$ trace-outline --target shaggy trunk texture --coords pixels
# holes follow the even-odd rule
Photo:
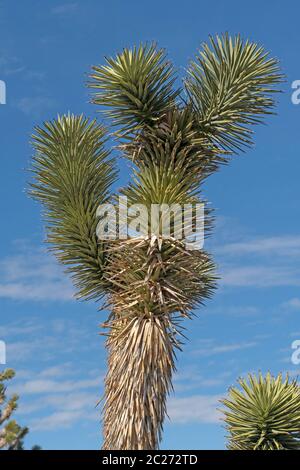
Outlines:
[[[174,369],[175,349],[177,345],[171,322],[164,317],[145,318],[141,317],[127,322],[118,323],[113,326],[107,341],[107,346],[109,354],[108,363],[108,372],[106,378],[105,387],[104,424],[104,440],[103,449],[134,450],[145,450],[157,449],[161,438],[163,423],[166,412],[166,399],[171,386],[172,373]]]

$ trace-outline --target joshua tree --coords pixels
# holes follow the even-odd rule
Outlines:
[[[209,255],[202,249],[189,249],[185,239],[174,236],[176,226],[173,217],[169,237],[147,229],[147,236],[122,237],[104,240],[95,235],[99,220],[97,206],[110,202],[116,205],[116,195],[111,197],[111,186],[116,176],[114,163],[105,147],[106,129],[85,117],[68,114],[37,128],[33,138],[35,153],[33,161],[34,181],[31,188],[31,195],[44,205],[49,241],[58,259],[72,274],[79,298],[100,300],[105,295],[110,314],[104,326],[107,330],[108,370],[105,382],[104,425],[104,449],[155,449],[159,445],[166,409],[166,398],[171,386],[176,350],[181,345],[182,319],[191,316],[194,309],[210,296],[215,286],[214,265]],[[269,57],[261,47],[240,38],[226,35],[210,39],[189,66],[183,88],[175,89],[176,74],[162,50],[153,45],[144,45],[124,50],[114,58],[107,59],[106,65],[93,67],[89,85],[93,90],[92,101],[102,109],[115,128],[112,136],[117,139],[120,152],[133,163],[134,180],[119,193],[127,197],[128,205],[143,204],[150,212],[151,204],[193,204],[203,202],[200,192],[202,182],[234,153],[251,144],[251,127],[272,111],[274,86],[281,80],[277,61]],[[205,218],[206,233],[211,225],[208,209]],[[189,227],[195,226],[196,218],[194,212]],[[166,213],[161,212],[159,222],[161,226]]]
[[[261,373],[257,376],[249,374],[248,381],[242,378],[238,382],[241,388],[231,387],[228,394],[228,398],[222,401],[226,408],[224,410],[226,427],[229,433],[228,446],[229,450],[300,450],[300,388],[295,380],[289,381],[288,374],[284,380],[280,374],[275,378],[268,373],[264,378]]]
[[[9,399],[7,399],[6,392],[6,387],[5,383],[9,380],[13,378],[15,374],[12,369],[8,369],[3,372],[0,372],[0,449],[8,449],[13,450],[18,449],[25,436],[28,432],[28,428],[23,428],[18,425],[16,421],[11,419],[12,414],[16,409],[18,405],[18,396],[14,395]]]

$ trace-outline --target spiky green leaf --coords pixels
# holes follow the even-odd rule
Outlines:
[[[33,161],[32,169],[34,176],[34,180],[31,184],[30,195],[44,204],[47,226],[48,240],[61,263],[67,266],[69,271],[72,275],[80,297],[97,299],[103,295],[105,284],[103,280],[103,270],[105,263],[105,246],[97,240],[96,231],[97,221],[96,212],[99,204],[106,202],[111,185],[116,177],[112,161],[109,157],[109,153],[105,148],[105,128],[81,116],[67,115],[58,118],[52,122],[46,122],[42,128],[38,127],[33,138],[33,144],[36,152]]]
[[[232,38],[227,34],[215,38],[211,37],[209,43],[204,43],[196,58],[190,64],[185,85],[190,100],[196,112],[200,130],[222,148],[234,152],[252,144],[252,126],[261,122],[264,115],[272,113],[274,102],[273,94],[277,90],[274,86],[282,81],[277,59],[271,58],[262,47],[248,41],[243,41],[239,35]]]
[[[175,79],[173,67],[167,59],[163,49],[158,49],[155,44],[137,46],[131,49],[126,48],[114,58],[106,58],[107,65],[93,67],[88,86],[95,90],[91,101],[106,108],[105,114],[112,119],[112,124],[120,127],[122,132],[128,132],[147,124],[151,124],[167,110],[173,104],[178,92],[173,90],[173,86]]]

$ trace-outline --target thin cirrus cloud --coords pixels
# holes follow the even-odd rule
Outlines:
[[[37,357],[40,362],[54,361],[63,355],[71,359],[74,355],[74,353],[81,354],[95,350],[102,352],[100,339],[96,334],[92,338],[89,328],[82,323],[80,325],[74,320],[59,321],[57,325],[57,320],[51,320],[44,322],[42,317],[35,320],[36,328],[31,327],[33,320],[24,325],[23,330],[18,324],[4,325],[0,328],[1,337],[7,342],[7,354],[10,364],[21,363],[32,361]],[[52,375],[56,372],[53,370]]]
[[[86,414],[86,410],[72,410],[68,411],[62,410],[53,413],[49,415],[32,421],[29,428],[33,431],[56,431],[62,429],[70,428],[77,423],[91,419],[90,414]],[[93,415],[93,419],[99,419],[95,412]]]
[[[257,346],[257,342],[253,341],[236,343],[226,344],[213,344],[209,342],[203,347],[193,350],[192,353],[193,355],[207,357],[221,354],[233,352],[254,347]]]
[[[218,423],[221,418],[221,414],[218,410],[220,403],[221,395],[193,395],[193,396],[178,398],[170,398],[168,401],[167,411],[171,421],[171,423],[177,424],[196,423]]]
[[[0,298],[6,298],[14,300],[39,301],[68,301],[73,299],[74,295],[74,291],[71,283],[54,260],[39,249],[35,249],[29,248],[15,255],[6,257],[0,261]]]
[[[44,416],[40,417],[34,417],[29,421],[31,431],[55,431],[72,427],[72,426],[81,424],[91,420],[99,420],[101,410],[96,407],[99,397],[97,391],[94,392],[87,391],[48,395],[43,395],[42,397],[20,407],[19,412],[20,416],[43,412]]]
[[[18,409],[18,413],[21,417],[24,415],[33,417],[29,421],[30,431],[49,431],[69,428],[76,424],[77,425],[83,424],[87,421],[99,419],[100,411],[97,407],[99,400],[101,385],[103,378],[103,373],[98,370],[93,372],[93,374],[87,374],[77,370],[76,373],[81,373],[81,378],[72,377],[75,373],[70,363],[65,363],[49,367],[42,370],[38,373],[28,370],[21,371],[17,375],[18,383],[12,387],[12,391],[21,394],[21,401]],[[63,375],[65,380],[60,380]]]
[[[300,256],[300,236],[294,236],[284,235],[286,236],[270,237],[259,237],[255,239],[251,239],[247,241],[225,244],[222,246],[217,247],[216,252],[225,255],[234,255],[257,254],[267,255],[276,253],[279,256]]]
[[[242,287],[265,288],[285,286],[299,287],[300,283],[300,270],[299,266],[300,248],[300,236],[283,235],[279,237],[259,237],[247,240],[215,246],[214,251],[219,259],[220,277],[219,286],[230,287]]]
[[[36,118],[40,117],[45,111],[53,110],[57,105],[57,103],[55,99],[45,96],[33,96],[31,97],[24,97],[15,102],[15,107],[19,110],[26,115],[35,117]]]
[[[26,68],[25,66],[19,58],[15,57],[9,57],[0,53],[0,71],[2,75],[7,76],[18,74],[24,72]]]
[[[1,76],[9,77],[13,76],[17,74],[19,79],[32,80],[41,80],[45,77],[45,73],[39,70],[31,69],[23,62],[23,60],[18,57],[12,56],[8,56],[0,52],[0,72]]]
[[[300,310],[300,298],[295,297],[283,303],[282,306],[285,309],[289,310],[293,310],[297,311]]]
[[[36,81],[40,82],[45,78],[45,74],[43,71],[29,68],[19,57],[8,57],[0,52],[0,75],[4,77],[18,76],[18,82],[23,81]],[[39,95],[29,96],[25,96],[18,98],[12,99],[12,106],[23,113],[23,114],[37,118],[41,117],[46,111],[51,111],[57,107],[57,100],[40,92]],[[24,85],[23,83],[22,89],[24,89]]]
[[[223,372],[212,377],[203,376],[203,368],[196,365],[191,366],[193,367],[185,367],[184,371],[175,374],[173,380],[175,393],[183,393],[195,391],[204,388],[214,388],[218,387],[223,386],[225,381],[227,380],[230,373],[226,372]]]
[[[63,381],[59,380],[47,379],[39,378],[28,381],[23,382],[19,387],[15,387],[15,391],[22,393],[23,396],[28,395],[32,395],[50,393],[64,393],[76,390],[82,390],[90,388],[99,388],[103,377],[100,377],[84,379],[82,380],[65,380]]]
[[[55,15],[67,15],[73,13],[77,10],[78,6],[78,3],[74,2],[70,3],[66,3],[58,5],[57,6],[52,8],[51,12]]]
[[[40,301],[45,300],[49,301],[66,300],[70,300],[73,295],[72,289],[67,286],[67,289],[64,288],[65,283],[61,283],[57,281],[50,282],[44,282],[40,285],[36,285],[25,283],[16,282],[14,283],[5,283],[0,285],[0,298],[7,298],[15,300],[21,300]]]
[[[241,265],[224,266],[221,270],[221,275],[220,286],[240,287],[247,287],[264,288],[268,287],[291,286],[300,287],[300,269],[297,267],[277,265],[270,264],[270,266],[257,264],[252,265],[240,266]]]
[[[0,325],[0,337],[9,337],[23,335],[34,334],[41,331],[42,329],[42,325],[31,322],[23,322],[23,324],[5,325],[6,326]]]

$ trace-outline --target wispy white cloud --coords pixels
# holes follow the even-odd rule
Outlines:
[[[28,395],[56,393],[64,393],[77,390],[82,390],[92,388],[99,388],[101,383],[101,379],[103,379],[103,375],[99,377],[80,380],[62,380],[44,379],[40,378],[27,381],[23,382],[19,387],[15,387],[15,390],[22,393],[23,396]]]
[[[56,431],[62,429],[68,428],[79,422],[83,423],[87,421],[99,419],[100,415],[100,411],[96,406],[99,400],[97,393],[85,392],[74,392],[56,395],[44,396],[33,404],[23,408],[22,414],[26,414],[47,409],[48,413],[44,417],[34,418],[30,423],[30,429],[33,431],[47,431],[52,430]]]
[[[213,344],[212,342],[208,342],[204,347],[196,349],[192,351],[193,354],[199,356],[207,356],[205,357],[212,356],[242,350],[255,347],[258,343],[254,341],[248,341],[250,342],[245,342],[225,344]]]
[[[243,266],[238,265],[234,266],[224,266],[221,272],[221,276],[220,285],[235,287],[244,287],[246,286],[260,288],[282,286],[300,286],[300,268],[289,266],[283,266],[280,264],[274,265],[270,264],[269,266],[257,264],[258,265],[248,265],[246,264]]]
[[[71,374],[75,373],[74,368],[73,370],[72,365],[69,361],[69,363],[65,363],[60,365],[56,365],[45,369],[40,373],[40,377],[43,378],[52,378],[50,379],[64,377]]]
[[[189,423],[218,423],[220,420],[220,413],[217,409],[220,405],[219,401],[221,397],[218,395],[192,395],[194,396],[179,398],[170,398],[168,402],[167,411],[172,423],[184,424]]]
[[[4,326],[0,325],[0,337],[4,337],[4,335],[7,339],[9,337],[22,335],[20,336],[36,333],[42,329],[42,325],[38,324],[35,323],[30,320],[31,321],[25,321],[21,323],[23,324],[17,323],[11,324]]]
[[[58,300],[62,301],[71,300],[74,295],[74,291],[70,281],[63,275],[62,271],[53,258],[48,256],[39,249],[26,248],[19,253],[0,260],[0,298],[7,298],[15,300],[48,301],[54,301]]]
[[[292,286],[299,287],[300,283],[300,270],[299,266],[300,250],[300,236],[285,234],[278,236],[247,236],[244,230],[243,234],[240,233],[238,240],[234,240],[226,243],[226,239],[230,239],[230,235],[226,238],[219,237],[218,244],[213,247],[213,251],[217,256],[221,278],[219,282],[220,286],[233,287],[243,287],[266,288],[284,286]],[[221,230],[226,231],[227,221]]]
[[[11,57],[5,56],[0,54],[0,72],[2,76],[8,76],[17,74],[21,73],[25,73],[24,72],[26,68],[25,66],[19,58],[15,57]]]
[[[73,297],[73,292],[71,288],[63,289],[66,284],[64,281],[63,285],[59,282],[52,281],[48,283],[45,282],[41,285],[33,285],[29,283],[7,283],[0,285],[0,297],[4,298],[8,298],[16,300],[29,300],[38,301],[45,300],[49,301],[56,300],[69,300]]]
[[[1,327],[2,337],[6,342],[7,346],[7,356],[8,364],[19,364],[38,358],[39,363],[53,361],[65,354],[67,360],[75,354],[73,353],[82,354],[96,350],[102,352],[102,343],[96,334],[92,338],[90,329],[82,325],[78,326],[76,322],[69,319],[59,323],[61,328],[57,329],[56,322],[51,320],[43,323],[41,318],[39,324],[40,328],[34,331],[24,332],[24,336],[20,337],[14,334],[14,324]],[[58,369],[47,371],[47,378],[54,376],[55,372],[58,373]]]
[[[39,117],[42,113],[46,111],[53,110],[57,105],[56,100],[47,96],[32,96],[30,97],[24,97],[15,102],[15,107],[25,114],[27,115],[31,115],[35,117]]]
[[[283,303],[282,306],[284,309],[297,311],[300,310],[300,298],[295,297]]]
[[[227,316],[250,317],[254,316],[258,314],[259,314],[260,310],[258,307],[250,305],[234,305],[225,306],[222,305],[218,306],[210,307],[207,313],[210,317],[213,314],[218,315],[222,315],[222,317]],[[202,313],[205,314],[205,311]]]
[[[275,254],[278,256],[300,256],[300,236],[296,236],[282,235],[284,236],[270,237],[260,237],[240,242],[225,244],[216,248],[217,253],[225,255],[243,255],[247,254],[266,255]]]
[[[99,371],[92,375],[89,374],[81,379],[74,379],[70,380],[67,375],[73,375],[70,364],[66,363],[53,367],[47,368],[38,373],[27,370],[23,377],[30,376],[30,380],[21,380],[18,384],[11,387],[12,391],[21,395],[21,400],[18,412],[20,416],[24,415],[28,416],[27,421],[30,427],[31,431],[57,430],[67,428],[77,423],[81,424],[87,421],[92,420],[99,419],[100,411],[96,406],[98,404],[100,396],[100,385],[103,380],[103,374]],[[64,369],[64,380],[62,380],[62,373]],[[20,374],[16,374],[18,379]]]
[[[228,377],[228,371],[216,374],[212,377],[204,376],[202,374],[203,370],[201,370],[195,362],[193,365],[190,365],[183,370],[175,374],[173,379],[175,394],[180,393],[180,394],[188,392],[195,390],[199,391],[203,388],[215,388],[223,385],[225,381]]]
[[[62,410],[53,413],[49,415],[32,421],[29,428],[33,431],[57,431],[62,429],[66,429],[72,427],[75,423],[82,422],[86,421],[91,419],[91,414],[89,414],[84,410],[72,410],[68,411]],[[93,419],[97,419],[97,415],[94,413]]]
[[[38,356],[40,360],[44,360],[49,359],[53,356],[53,351],[59,351],[63,352],[63,346],[57,338],[46,335],[40,334],[36,337],[28,336],[27,339],[16,341],[9,341],[7,344],[7,350],[8,360],[10,364],[17,362],[19,363],[28,361],[32,358]]]
[[[0,53],[0,75],[6,77],[17,75],[22,79],[29,80],[41,80],[45,77],[45,73],[39,70],[34,70],[29,68],[20,58],[13,56],[8,56]]]
[[[32,378],[24,369],[24,364],[35,364],[47,366],[43,373],[38,379],[46,380],[58,377],[65,379],[66,375],[78,371],[78,366],[70,365],[75,355],[81,358],[86,357],[87,354],[95,354],[103,356],[104,352],[104,346],[103,341],[97,333],[97,319],[93,315],[76,320],[75,318],[49,318],[42,315],[29,317],[24,315],[24,319],[17,320],[6,323],[0,320],[0,338],[6,342],[7,360],[7,366],[15,368],[18,372],[18,378],[21,370],[23,380],[28,380]],[[61,305],[63,311],[65,306]],[[92,328],[93,322],[95,329]],[[64,363],[61,366],[62,359]],[[82,359],[80,359],[82,367]]]
[[[76,2],[73,2],[69,3],[64,3],[56,6],[52,8],[51,12],[55,15],[66,15],[74,13],[77,9],[78,7],[78,3]]]

